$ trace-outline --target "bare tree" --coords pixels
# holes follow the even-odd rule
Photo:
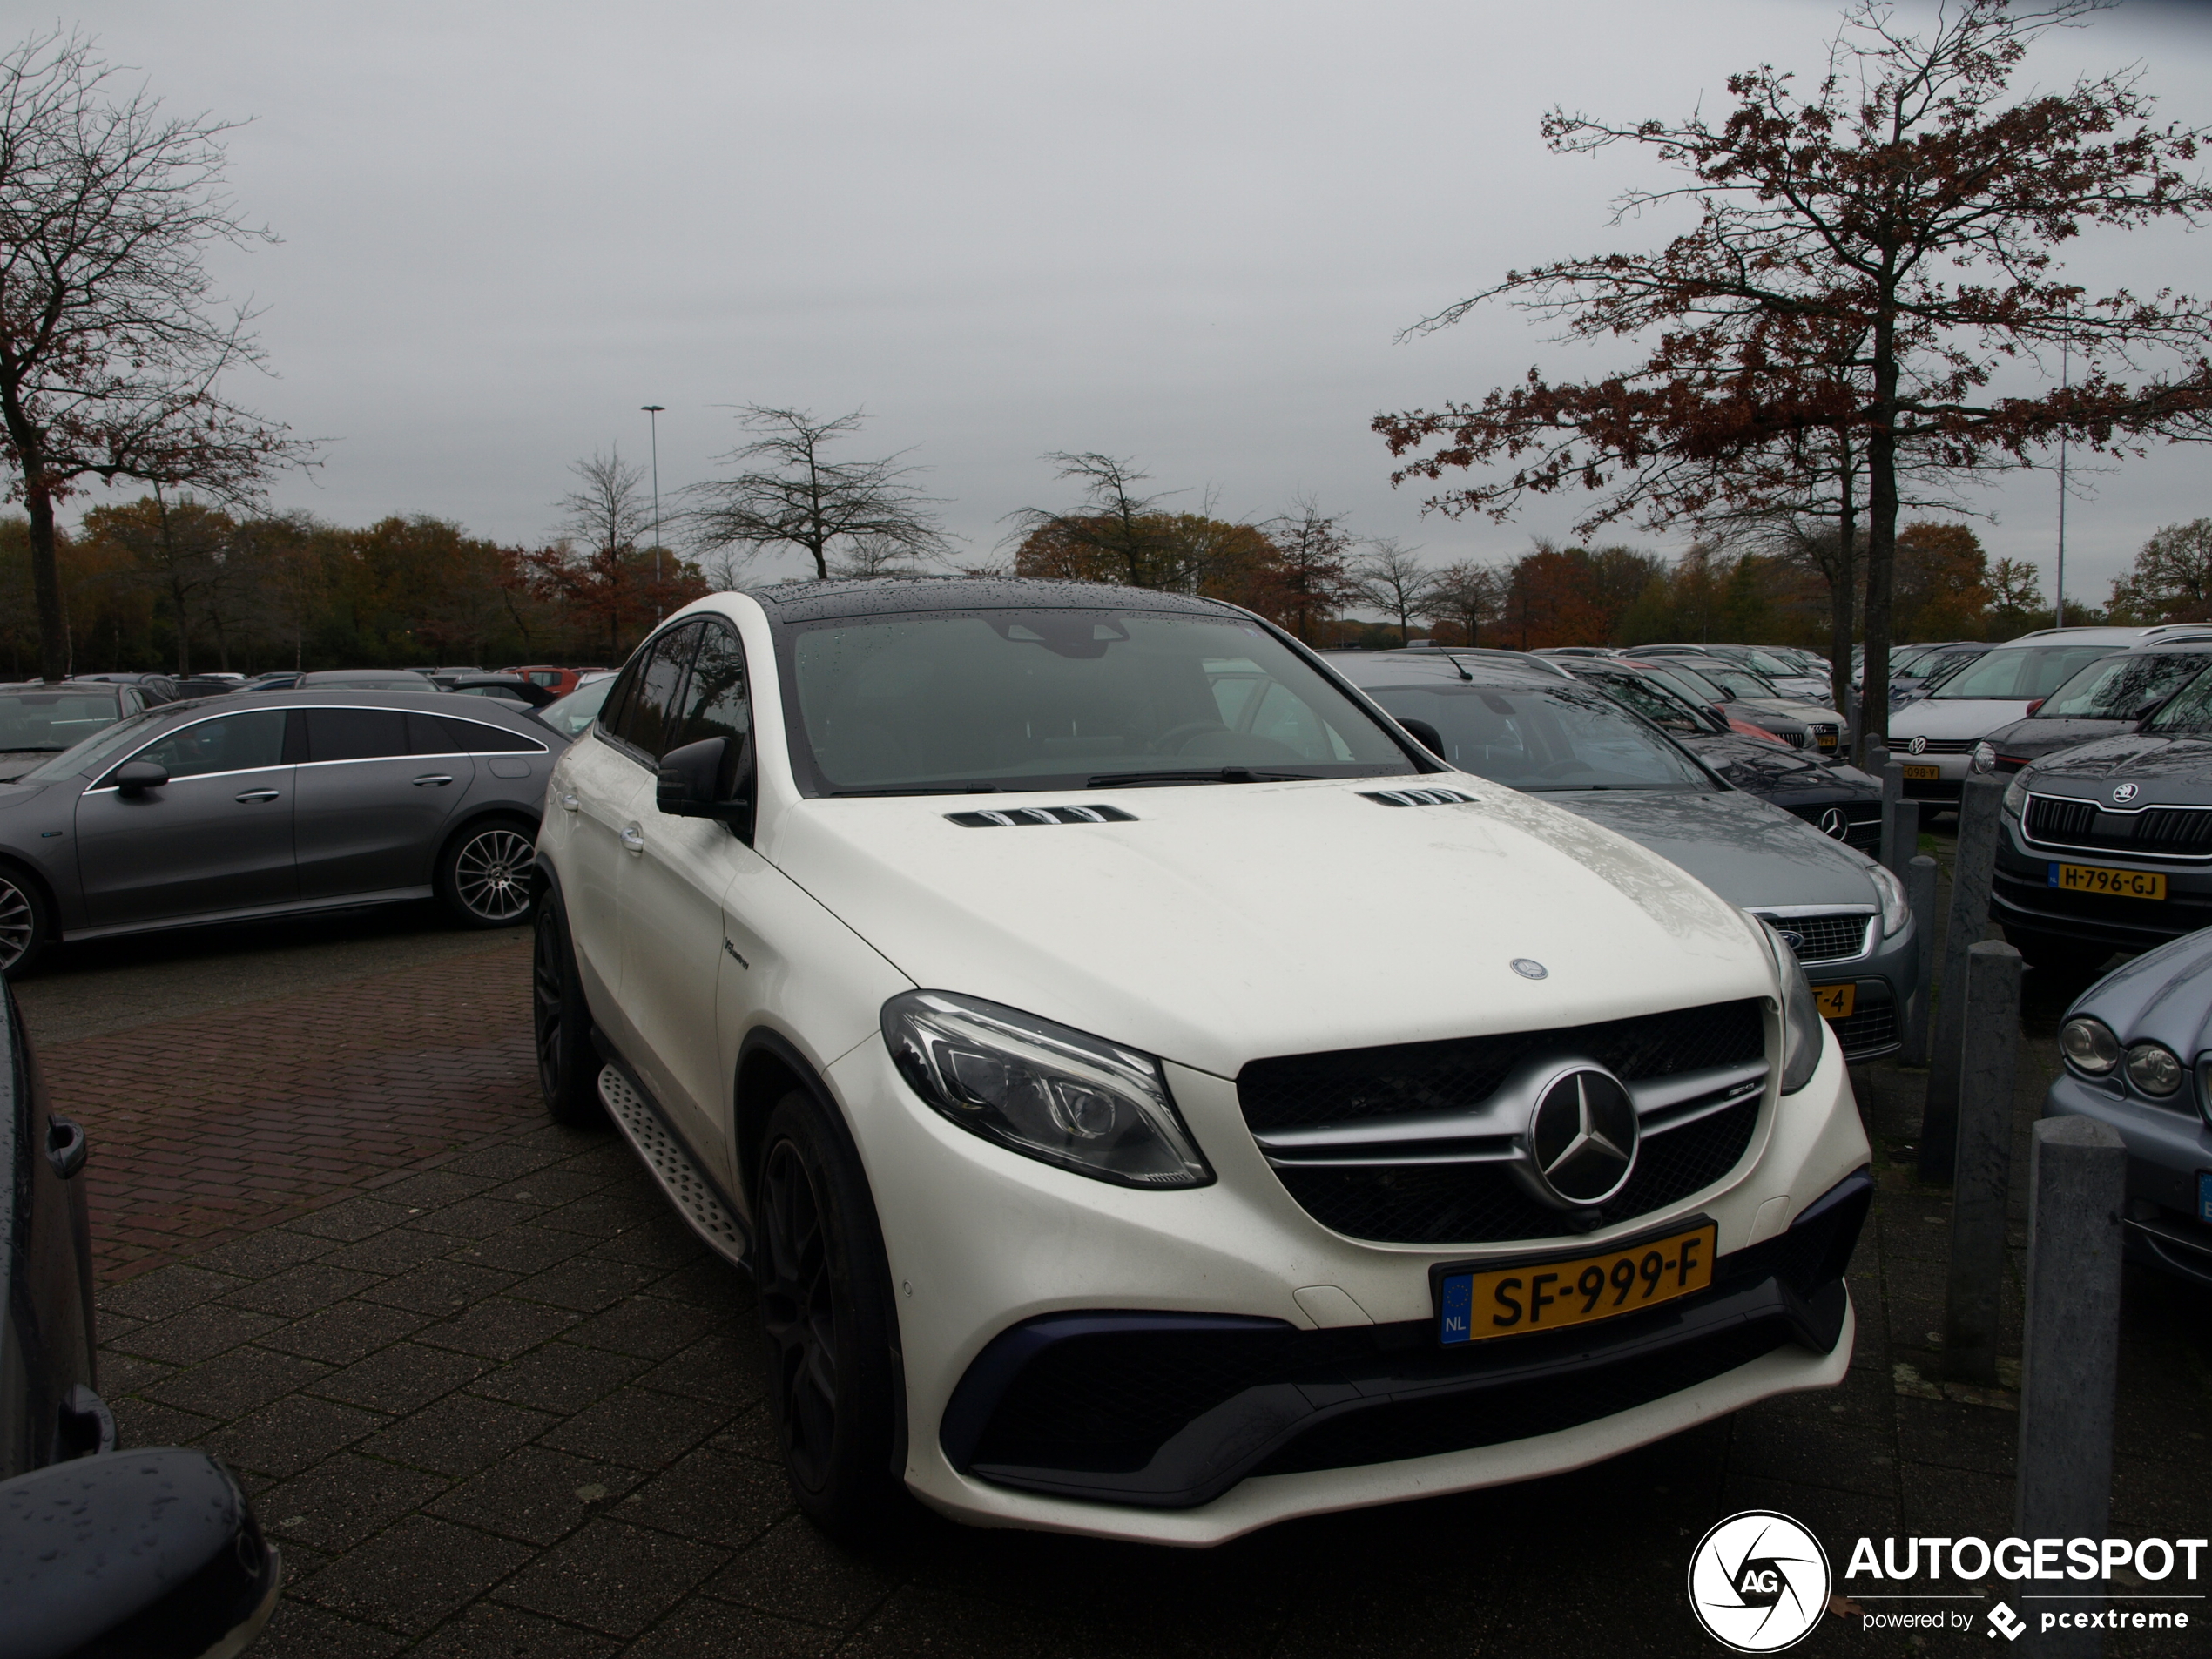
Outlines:
[[[557,530],[597,553],[610,555],[632,551],[651,524],[650,503],[644,487],[645,468],[620,461],[618,444],[612,451],[572,462],[570,469],[581,486],[562,497]]]
[[[1352,597],[1393,619],[1400,628],[1401,645],[1409,642],[1411,619],[1426,616],[1436,573],[1417,557],[1417,551],[1393,539],[1379,539],[1369,542],[1366,551],[1354,561],[1349,570],[1349,588]]]
[[[1138,496],[1134,487],[1150,479],[1131,460],[1096,452],[1053,452],[1043,458],[1056,466],[1058,479],[1080,481],[1085,498],[1074,510],[1062,511],[1026,507],[1008,516],[1014,527],[1010,538],[1034,550],[1049,546],[1066,556],[1064,562],[1100,579],[1153,589],[1180,589],[1188,575],[1162,505],[1166,495]]]
[[[271,466],[306,462],[310,446],[227,401],[217,388],[226,371],[262,361],[247,328],[253,314],[216,299],[201,260],[210,246],[274,240],[267,231],[249,227],[225,194],[223,138],[236,124],[164,116],[158,98],[111,88],[116,74],[83,36],[54,32],[35,36],[0,57],[0,444],[9,471],[8,496],[22,499],[28,513],[43,674],[63,675],[69,654],[55,550],[55,506],[89,478],[193,487],[220,500],[248,496]]]
[[[1325,514],[1312,497],[1298,497],[1289,510],[1263,526],[1279,551],[1277,581],[1280,590],[1275,611],[1297,637],[1309,644],[1316,643],[1320,624],[1333,617],[1350,595],[1349,566],[1356,543],[1341,527],[1338,516]]]
[[[850,536],[844,550],[830,560],[829,573],[833,578],[846,579],[874,577],[913,577],[922,574],[923,559],[914,549],[892,538],[871,533]]]
[[[691,486],[686,516],[703,555],[737,548],[751,555],[779,545],[802,550],[812,558],[818,577],[829,578],[833,550],[847,557],[858,538],[871,537],[879,548],[900,548],[916,563],[941,556],[948,546],[933,509],[938,502],[907,482],[917,469],[899,464],[902,455],[867,461],[837,461],[825,455],[825,447],[859,430],[865,416],[860,409],[825,421],[805,410],[748,405],[741,421],[756,437],[725,459],[747,468],[732,477]]]
[[[1501,615],[1508,589],[1508,578],[1495,567],[1462,559],[1436,570],[1427,590],[1422,616],[1434,624],[1451,624],[1466,633],[1465,644],[1473,646],[1480,644],[1480,630]]]

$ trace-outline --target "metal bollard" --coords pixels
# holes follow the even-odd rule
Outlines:
[[[2071,1116],[2040,1120],[2034,1124],[2031,1165],[2031,1204],[2013,1534],[2023,1538],[2103,1538],[2108,1531],[2127,1151],[2118,1130],[2093,1119]],[[2039,1632],[2027,1652],[2094,1656],[2101,1650],[2099,1631],[2071,1629]],[[2101,1602],[2072,1599],[2061,1604],[2070,1610],[2096,1610]]]
[[[1901,882],[1905,878],[1911,860],[1917,856],[1921,809],[1921,803],[1901,798],[1892,804],[1884,827],[1891,833],[1889,846],[1885,847],[1883,862]]]
[[[2006,784],[1993,778],[1968,778],[1963,786],[1952,896],[1932,1029],[1928,1078],[1918,1163],[1919,1179],[1939,1184],[1950,1184],[1955,1150],[1967,950],[1980,939],[1986,926],[2000,806]]]
[[[1904,873],[1908,901],[1914,915],[1919,947],[1916,983],[1900,1062],[1906,1066],[1927,1066],[1936,948],[1935,919],[1939,868],[1933,858],[1919,854],[1910,860]]]
[[[1952,1379],[1985,1386],[1995,1385],[2000,1294],[2006,1267],[2006,1233],[2022,962],[2010,944],[1983,941],[1969,948],[1947,1281],[1943,1371]]]

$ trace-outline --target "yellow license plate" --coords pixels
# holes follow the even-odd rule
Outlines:
[[[1853,983],[1812,986],[1813,997],[1819,1013],[1827,1019],[1839,1019],[1850,1017],[1855,1008],[1856,987]]]
[[[1433,1270],[1439,1312],[1439,1339],[1447,1345],[1589,1323],[1677,1298],[1706,1288],[1712,1282],[1716,1224],[1703,1220],[1685,1231],[1608,1251],[1501,1267],[1447,1266]]]
[[[1914,781],[1935,781],[1940,779],[1940,770],[1934,765],[1905,764],[1901,771],[1904,779]]]
[[[2167,876],[2162,873],[2053,863],[2049,866],[2048,886],[2060,890],[2160,900],[2167,898]]]
[[[1838,743],[1837,734],[1824,731],[1816,734],[1817,746],[1824,751],[1836,749]]]

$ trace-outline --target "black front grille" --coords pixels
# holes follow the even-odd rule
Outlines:
[[[1924,753],[1935,754],[1970,753],[1981,739],[1976,738],[1929,738],[1912,740],[1892,750],[1892,758],[1909,759],[1912,756]]]
[[[1773,927],[1784,934],[1795,934],[1800,941],[1794,948],[1796,956],[1803,962],[1816,962],[1853,957],[1864,953],[1871,916],[1862,914],[1840,914],[1825,916],[1770,918]]]
[[[2031,840],[2120,853],[2151,853],[2179,856],[2201,856],[2212,853],[2212,809],[2150,807],[2132,813],[2105,811],[2096,802],[2031,795],[2024,826]]]
[[[1340,1233],[1364,1240],[1435,1245],[1548,1238],[1568,1231],[1565,1213],[1533,1196],[1502,1163],[1448,1165],[1408,1164],[1347,1169],[1282,1167],[1276,1171],[1292,1197],[1318,1221]],[[1728,1175],[1749,1149],[1757,1123],[1759,1102],[1757,1096],[1662,1134],[1646,1134],[1641,1143],[1634,1172],[1623,1190],[1597,1212],[1602,1225],[1615,1225],[1685,1198]]]
[[[1894,1002],[1869,1007],[1862,1003],[1850,1016],[1830,1022],[1846,1056],[1853,1058],[1895,1045],[1900,1041],[1898,1027],[1898,1009]]]
[[[1593,1061],[1629,1082],[1764,1058],[1764,1020],[1758,1001],[1748,1000],[1569,1028],[1271,1058],[1248,1062],[1236,1082],[1244,1116],[1255,1132],[1434,1110],[1471,1109],[1487,1099],[1514,1069],[1533,1055],[1554,1050]]]

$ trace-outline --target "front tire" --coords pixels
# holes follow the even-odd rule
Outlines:
[[[472,825],[453,837],[441,853],[437,871],[437,890],[455,919],[466,927],[488,929],[518,926],[528,921],[532,912],[535,848],[532,831],[512,820],[495,819]]]
[[[0,864],[0,972],[17,978],[32,971],[54,942],[55,927],[51,907],[39,882],[9,865]]]
[[[834,1537],[854,1541],[875,1534],[895,1514],[901,1497],[890,1473],[898,1400],[891,1355],[894,1328],[887,1267],[873,1204],[853,1155],[809,1096],[795,1089],[779,1101],[769,1116],[757,1187],[759,1300],[768,1352],[767,1400],[794,1498],[811,1521]]]
[[[539,897],[533,943],[532,983],[535,1047],[542,1091],[550,1117],[557,1123],[578,1129],[603,1124],[606,1116],[596,1086],[600,1064],[590,1037],[589,1015],[563,910],[550,893]]]

